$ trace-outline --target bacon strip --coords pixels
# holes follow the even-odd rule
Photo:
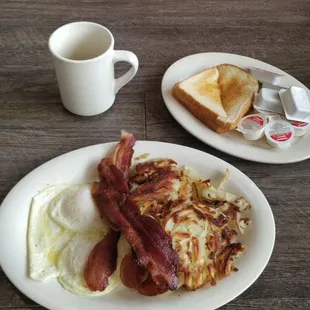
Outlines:
[[[133,259],[131,255],[126,255],[121,262],[120,275],[121,280],[124,285],[129,288],[136,289],[138,288],[141,282],[140,276],[141,278],[146,269],[138,265]]]
[[[109,218],[114,227],[118,227],[118,224],[122,222],[119,218],[118,213],[113,213],[114,209],[118,208],[118,204],[124,202],[129,191],[128,186],[123,176],[127,177],[133,153],[133,147],[137,139],[132,134],[122,131],[121,134],[121,141],[115,149],[112,159],[108,158],[104,158],[98,166],[99,176],[105,173],[109,173],[109,177],[106,178],[106,182],[94,182],[92,188],[92,193],[100,212],[101,217],[105,216],[105,211],[99,206],[105,203],[109,206],[111,210],[110,215],[115,214],[115,218],[112,216]],[[119,239],[120,233],[110,228],[108,232],[100,242],[98,242],[89,255],[84,271],[84,278],[89,288],[93,291],[104,291],[108,284],[108,280],[115,270],[117,261],[117,244]],[[112,167],[113,174],[107,169],[105,172],[101,170],[106,168],[106,166],[113,163],[115,164],[114,168]],[[109,186],[110,182],[119,185],[115,188]],[[99,192],[105,192],[103,196],[98,195]]]
[[[125,286],[130,288],[137,289],[142,295],[151,296],[155,296],[163,293],[167,291],[167,287],[157,285],[153,280],[149,273],[144,281],[143,278],[145,278],[145,274],[147,273],[146,269],[138,265],[134,260],[131,255],[126,255],[121,264],[120,273],[120,277],[122,282]]]
[[[112,163],[122,172],[123,172],[125,178],[127,178],[129,169],[134,151],[133,150],[134,144],[135,146],[136,139],[134,135],[123,130],[121,132],[121,141],[117,146],[114,151],[112,158]]]
[[[145,266],[151,275],[153,280],[158,284],[165,283],[167,284],[169,289],[173,290],[177,288],[178,280],[176,275],[179,264],[179,258],[176,252],[172,248],[172,243],[170,238],[161,226],[151,217],[142,215],[137,215],[137,211],[135,209],[136,204],[129,198],[122,209],[123,213],[132,224],[136,231],[140,234],[143,246],[148,255],[148,259],[143,253],[141,256],[141,245],[132,246],[136,252],[139,261],[143,260]],[[132,245],[137,242],[134,239]],[[131,236],[129,234],[128,242]],[[126,238],[126,233],[124,233],[124,234]]]
[[[84,277],[89,288],[93,291],[104,291],[108,284],[108,278],[112,275],[116,268],[117,256],[117,244],[120,234],[119,232],[116,232],[110,229],[103,239],[97,243],[91,252],[88,258],[84,271]]]
[[[177,274],[179,263],[179,256],[173,251],[171,240],[162,227],[153,218],[144,216],[140,214],[140,210],[138,206],[131,197],[127,181],[128,171],[130,166],[133,153],[133,147],[136,140],[134,136],[128,133],[122,131],[121,141],[116,148],[112,158],[104,158],[98,166],[100,182],[94,183],[92,189],[93,195],[101,215],[107,217],[116,229],[122,232],[135,251],[138,263],[143,266],[149,273],[148,277],[141,285],[135,286],[141,294],[148,295],[160,294],[168,289],[173,290],[177,288],[178,281]]]
[[[120,180],[122,173],[113,165],[105,165],[105,167],[101,167],[101,181],[97,188],[97,192],[94,196],[100,212],[106,215],[113,224],[117,226],[124,235],[135,251],[139,261],[149,272],[154,282],[160,286],[164,285],[172,290],[177,288],[178,279],[176,275],[179,263],[178,257],[172,248],[171,240],[162,227],[153,218],[141,215],[139,208],[130,196],[129,190],[127,193],[127,198],[124,202],[124,196],[128,187],[126,188],[124,180]]]

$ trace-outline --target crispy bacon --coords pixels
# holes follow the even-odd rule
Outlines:
[[[120,277],[122,282],[125,286],[130,288],[137,289],[141,282],[141,278],[144,274],[145,270],[146,271],[144,267],[138,265],[136,261],[135,262],[131,255],[126,255],[123,259],[121,263],[120,272]]]
[[[113,164],[100,170],[105,174],[101,176],[101,180],[110,179],[106,181],[101,181],[97,189],[98,191],[94,197],[98,205],[100,212],[106,215],[113,224],[117,226],[124,235],[135,251],[140,263],[147,268],[153,279],[159,286],[165,283],[168,288],[172,290],[177,288],[177,278],[176,274],[178,265],[178,255],[173,251],[170,238],[161,226],[153,218],[141,215],[140,210],[136,203],[133,201],[128,193],[127,199],[123,202],[125,191],[124,181],[120,182],[119,178],[121,174]]]
[[[152,218],[148,216],[141,215],[139,219],[143,226],[145,230],[145,234],[148,238],[146,245],[147,249],[154,259],[159,261],[160,272],[160,277],[167,277],[172,280],[169,286],[168,284],[169,289],[173,290],[177,288],[178,283],[178,279],[176,275],[178,270],[179,264],[179,258],[178,254],[174,251],[172,245],[172,241],[170,237],[160,225]]]
[[[116,268],[117,252],[117,244],[120,234],[119,232],[116,232],[110,229],[103,239],[97,243],[91,252],[88,258],[84,271],[84,277],[89,288],[93,291],[104,291],[108,284],[108,278],[112,275]]]
[[[120,277],[124,285],[130,288],[134,288],[141,294],[147,296],[154,296],[165,293],[169,289],[164,285],[157,285],[153,280],[151,276],[144,267],[138,265],[131,255],[126,255],[123,260],[121,264]]]
[[[168,289],[173,290],[177,288],[178,281],[177,274],[179,263],[179,258],[173,249],[171,240],[162,227],[153,218],[141,215],[139,207],[131,197],[127,181],[128,172],[133,153],[132,148],[135,142],[135,138],[130,134],[122,132],[121,141],[116,148],[112,158],[106,158],[102,160],[98,167],[100,182],[94,183],[93,188],[93,195],[101,215],[107,217],[116,229],[122,232],[135,251],[139,264],[143,266],[149,273],[148,278],[137,289],[141,294],[150,295],[159,294]]]
[[[122,283],[126,286],[130,288],[136,289],[140,294],[148,296],[155,296],[163,293],[168,290],[166,286],[160,286],[155,283],[152,278],[150,274],[147,274],[147,270],[141,266],[138,265],[131,255],[126,255],[121,264],[120,272],[120,276]]]
[[[135,145],[136,139],[134,135],[123,130],[121,132],[121,141],[117,146],[114,151],[112,158],[112,163],[124,174],[125,178],[127,178],[129,169],[134,151],[133,150],[133,146]]]
[[[124,220],[122,215],[119,211],[119,205],[123,204],[126,200],[129,194],[128,186],[120,170],[117,169],[115,165],[104,165],[100,164],[100,170],[101,176],[105,175],[108,179],[100,182],[93,183],[92,190],[92,194],[100,213],[101,217],[107,216],[111,223],[118,229],[122,224]]]
[[[105,217],[105,211],[102,205],[108,206],[110,216],[109,219],[114,229],[118,228],[123,219],[117,211],[118,205],[124,202],[129,192],[129,189],[125,178],[127,177],[133,153],[133,149],[136,139],[132,134],[122,131],[121,134],[121,141],[115,149],[112,158],[104,158],[98,166],[99,178],[102,175],[108,175],[102,182],[94,182],[92,186],[92,194],[97,204],[101,217]],[[117,254],[117,245],[120,233],[110,229],[102,240],[96,244],[89,256],[84,271],[84,278],[89,288],[94,291],[98,290],[103,291],[108,284],[108,278],[112,275],[116,268]],[[110,186],[111,183],[116,184],[115,188]],[[102,196],[98,193],[104,193]]]
[[[140,294],[148,296],[154,296],[159,295],[164,293],[168,290],[166,286],[163,284],[158,284],[153,281],[151,274],[149,274],[147,278],[142,284],[141,286],[137,288]]]

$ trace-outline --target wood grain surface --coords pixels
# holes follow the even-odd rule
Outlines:
[[[160,92],[161,77],[170,64],[184,56],[200,52],[231,52],[257,58],[285,70],[310,88],[310,0],[151,0],[112,0],[108,1],[90,0],[0,0],[0,203],[15,183],[36,167],[54,157],[77,148],[99,143],[118,140],[121,127],[134,132],[139,139],[166,141],[190,146],[213,154],[231,163],[249,176],[263,191],[270,203],[274,213],[277,229],[276,244],[271,260],[262,275],[249,289],[222,309],[248,310],[299,310],[310,309],[310,160],[295,164],[281,165],[267,165],[254,163],[229,156],[198,141],[177,124],[165,108]],[[88,20],[105,25],[114,33],[117,49],[127,49],[137,54],[140,62],[140,69],[133,81],[121,90],[112,108],[102,115],[84,118],[69,113],[62,107],[47,45],[48,35],[62,24],[80,20]],[[0,270],[0,309],[44,309],[18,291]],[[128,67],[118,64],[118,74]]]

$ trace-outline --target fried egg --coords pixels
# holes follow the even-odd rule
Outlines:
[[[64,229],[58,225],[49,217],[47,212],[49,204],[53,199],[63,191],[64,186],[52,186],[54,187],[49,187],[43,190],[32,199],[32,203],[28,227],[28,238],[29,268],[30,276],[33,280],[40,281],[46,281],[58,277],[59,273],[56,264],[59,254],[66,244],[74,237],[75,233]]]
[[[82,185],[60,185],[48,187],[38,193],[32,200],[31,208],[28,226],[28,242],[29,274],[32,279],[38,281],[46,281],[52,279],[57,278],[63,287],[73,293],[81,295],[101,295],[106,294],[116,287],[119,281],[118,271],[115,271],[110,278],[108,287],[102,292],[94,292],[89,289],[84,279],[84,267],[88,256],[95,245],[99,241],[104,237],[109,228],[106,222],[101,218],[91,195],[91,184],[84,184]]]
[[[84,268],[89,254],[96,244],[104,237],[105,233],[99,232],[100,233],[82,234],[76,235],[72,241],[64,248],[59,257],[57,266],[59,271],[59,275],[58,280],[64,288],[73,293],[79,295],[98,296],[107,294],[117,286],[119,282],[119,268],[117,268],[108,281],[108,285],[104,291],[90,291],[84,278]]]
[[[224,191],[220,188],[228,176],[228,172],[218,188],[213,187],[209,180],[201,180],[196,172],[187,166],[181,170],[177,170],[177,164],[168,160],[161,160],[151,164],[146,164],[143,171],[131,179],[131,191],[143,214],[154,217],[171,237],[174,250],[178,253],[180,259],[179,280],[179,287],[184,285],[188,290],[195,290],[208,282],[213,286],[217,281],[231,272],[234,259],[243,251],[243,247],[236,238],[243,234],[250,223],[247,212],[251,206],[245,199]],[[131,247],[122,235],[117,246],[118,251],[117,266],[115,271],[109,279],[107,288],[103,291],[91,291],[88,287],[84,278],[84,269],[89,255],[93,248],[105,235],[109,228],[108,222],[101,218],[91,194],[91,184],[82,185],[60,185],[48,187],[37,194],[32,201],[28,227],[28,242],[29,272],[32,279],[38,281],[45,281],[56,278],[65,289],[77,295],[97,296],[106,294],[121,284],[120,277],[120,266],[124,257],[131,252]],[[167,177],[169,184],[163,183],[163,188],[154,188],[155,194],[148,192],[137,193],[138,188],[149,180],[153,180],[157,168],[167,167],[178,174]],[[172,293],[167,291],[163,296]]]
[[[49,204],[48,212],[52,220],[65,229],[76,232],[83,233],[83,232],[100,231],[105,230],[107,225],[100,217],[100,215],[91,194],[91,186],[87,183],[82,185],[75,185],[64,188]]]

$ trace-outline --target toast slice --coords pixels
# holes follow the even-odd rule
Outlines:
[[[173,96],[195,116],[211,129],[220,133],[235,129],[239,121],[250,109],[256,92],[258,91],[259,85],[256,79],[242,69],[236,66],[228,64],[223,64],[213,68],[207,69],[188,78],[174,85],[172,92]]]
[[[241,118],[246,114],[247,114],[251,107],[255,97],[255,93],[257,93],[259,89],[259,84],[257,80],[244,70],[236,66],[229,64],[223,64],[216,67],[218,68],[219,76],[218,82],[221,90],[221,98],[223,107],[226,112],[231,124],[228,130],[232,130],[236,128]]]
[[[221,99],[221,91],[218,83],[219,75],[217,68],[210,68],[194,75],[178,83],[173,87],[172,92],[173,96],[193,114],[197,118],[203,122],[206,126],[215,131],[219,127],[224,127],[229,126],[226,121],[230,122],[223,107]]]

